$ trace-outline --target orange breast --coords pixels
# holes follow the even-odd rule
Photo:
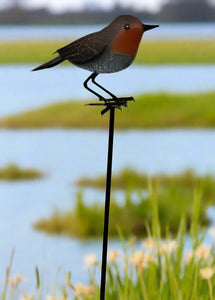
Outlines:
[[[121,30],[117,35],[112,42],[111,47],[112,51],[117,53],[129,55],[134,56],[136,56],[137,50],[143,34],[143,30],[140,28],[131,28],[130,30],[126,30],[122,29]]]

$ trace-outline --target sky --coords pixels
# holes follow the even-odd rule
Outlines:
[[[68,10],[68,9],[79,10],[87,6],[89,8],[98,8],[111,9],[114,5],[119,4],[125,7],[131,7],[135,9],[140,9],[145,8],[154,11],[158,11],[161,4],[167,0],[19,0],[24,6],[38,8],[42,6],[48,8],[53,11],[58,12]],[[10,3],[18,0],[0,0],[2,7]]]
[[[131,7],[135,9],[147,9],[155,12],[159,10],[160,6],[169,0],[0,0],[1,4],[0,3],[0,8],[7,6],[12,3],[18,2],[26,7],[35,8],[45,7],[55,12],[60,12],[68,10],[80,10],[85,7],[93,9],[97,8],[110,9],[115,5],[118,4],[125,7]],[[213,4],[215,4],[215,0],[208,0]]]

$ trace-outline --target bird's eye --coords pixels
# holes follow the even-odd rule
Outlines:
[[[131,29],[130,28],[130,24],[127,24],[124,26],[125,30]]]

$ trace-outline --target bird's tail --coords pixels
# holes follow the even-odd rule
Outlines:
[[[33,71],[37,71],[39,70],[53,67],[64,61],[64,60],[65,59],[60,56],[57,57],[39,66],[32,70]]]

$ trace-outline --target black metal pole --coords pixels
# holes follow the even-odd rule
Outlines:
[[[110,110],[109,131],[109,136],[108,153],[107,170],[106,183],[106,187],[105,208],[104,226],[103,239],[103,245],[102,262],[101,277],[100,296],[100,300],[105,300],[105,296],[106,276],[107,259],[108,237],[109,221],[110,201],[111,187],[112,165],[113,148],[114,128],[115,108],[112,107]]]

